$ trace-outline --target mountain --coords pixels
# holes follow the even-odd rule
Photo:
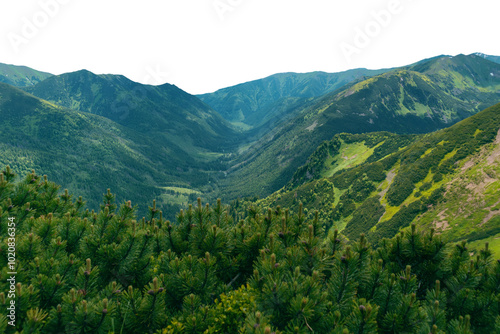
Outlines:
[[[272,193],[285,185],[296,171],[322,142],[330,139],[336,134],[344,132],[355,133],[363,133],[375,131],[389,131],[399,133],[425,133],[447,127],[479,111],[500,101],[500,65],[474,55],[470,56],[459,55],[455,57],[441,56],[390,71],[347,86],[317,99],[299,111],[295,111],[296,117],[270,130],[268,134],[256,142],[249,144],[227,172],[227,177],[221,181],[221,190],[230,198],[241,196],[261,196]]]
[[[38,97],[70,109],[88,112],[105,117],[119,124],[157,139],[160,146],[162,141],[174,142],[184,150],[186,154],[204,160],[212,159],[213,152],[219,153],[230,148],[233,144],[237,134],[229,124],[220,116],[197,98],[170,84],[166,84],[159,86],[143,85],[132,81],[123,76],[115,75],[97,75],[85,70],[74,72],[51,77],[32,87],[26,88],[26,91]]]
[[[15,86],[20,87],[31,86],[36,84],[52,76],[52,74],[38,71],[25,66],[21,66],[11,65],[0,63],[0,82],[6,83]]]
[[[498,193],[500,186],[500,103],[447,128],[433,133],[421,135],[402,135],[380,132],[361,134],[336,134],[332,140],[322,143],[297,172],[286,186],[258,203],[264,207],[282,206],[297,211],[300,201],[307,208],[305,212],[310,218],[314,216],[314,210],[320,210],[325,229],[336,228],[350,239],[357,238],[360,233],[366,233],[367,239],[376,244],[383,238],[391,238],[401,229],[413,223],[426,229],[434,228],[449,241],[469,240],[478,249],[488,240],[495,253],[500,256],[500,200]]]
[[[12,86],[0,83],[0,116],[2,120],[0,127],[0,166],[10,165],[16,173],[22,174],[33,169],[55,181],[72,191],[76,190],[89,200],[88,207],[92,209],[98,207],[103,194],[110,187],[117,195],[119,200],[132,200],[134,204],[146,205],[156,198],[159,206],[165,204],[164,210],[167,214],[169,206],[176,204],[171,197],[186,204],[188,195],[208,184],[213,172],[207,171],[199,161],[188,155],[173,141],[162,140],[160,145],[158,138],[121,125],[105,117],[85,112],[68,109],[38,98]]]
[[[481,57],[488,60],[496,63],[500,63],[500,56],[487,55],[483,53],[475,53],[471,55],[473,55]]]
[[[280,116],[279,105],[301,102],[310,98],[317,97],[340,88],[348,83],[365,77],[383,73],[388,70],[354,69],[337,73],[314,72],[308,73],[280,73],[264,78],[221,89],[216,92],[198,95],[199,98],[221,114],[226,120],[252,127],[261,125],[277,114]]]

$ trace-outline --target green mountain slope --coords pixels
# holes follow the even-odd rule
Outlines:
[[[228,178],[222,182],[223,189],[231,198],[242,194],[250,196],[269,194],[285,185],[296,171],[323,141],[331,139],[337,132],[364,133],[374,131],[388,131],[400,133],[425,133],[449,126],[479,111],[500,101],[500,65],[476,56],[460,56],[453,57],[443,56],[420,62],[414,65],[401,68],[349,85],[345,88],[325,95],[300,111],[295,112],[299,115],[271,130],[266,136],[246,148],[244,153],[228,172]],[[239,183],[232,182],[234,177]]]
[[[203,159],[208,158],[202,153],[220,152],[232,145],[237,135],[231,127],[215,112],[195,97],[172,85],[166,84],[159,86],[143,85],[132,81],[122,76],[112,75],[97,75],[85,70],[52,77],[26,90],[36,96],[70,109],[88,112],[108,118],[122,125],[150,136],[155,136],[160,145],[162,140],[176,142],[188,155]]]
[[[445,180],[443,199],[424,213],[418,219],[418,223],[428,228],[433,226],[450,240],[455,241],[466,238],[471,244],[472,248],[479,248],[487,241],[496,255],[500,255],[500,130],[493,142],[483,146],[478,152],[461,162],[455,172],[447,176]]]
[[[355,69],[337,73],[314,72],[308,73],[280,73],[261,79],[221,89],[216,92],[198,95],[199,98],[221,114],[226,119],[232,122],[238,122],[253,127],[260,125],[277,114],[276,106],[290,99],[295,100],[299,98],[303,100],[320,96],[337,89],[355,80],[382,73],[388,70]]]
[[[21,66],[11,65],[0,63],[0,82],[6,83],[15,86],[20,87],[31,86],[36,84],[52,76],[52,74],[47,73],[38,71],[25,66]]]
[[[341,134],[322,144],[309,158],[307,164],[300,168],[286,187],[259,202],[263,207],[279,205],[297,210],[301,201],[310,216],[316,210],[320,210],[326,228],[335,228],[351,239],[364,232],[370,241],[376,243],[385,237],[392,237],[412,222],[427,228],[433,227],[451,242],[466,239],[482,245],[487,238],[500,255],[500,242],[496,239],[500,232],[500,197],[498,191],[500,187],[500,103],[445,129],[425,135],[397,135],[383,132],[353,135]]]
[[[0,166],[10,165],[16,173],[22,173],[35,169],[48,176],[70,190],[76,190],[90,200],[89,208],[96,208],[100,197],[109,186],[117,194],[119,199],[129,199],[136,203],[149,203],[156,197],[160,205],[169,193],[186,193],[183,202],[187,203],[187,190],[204,186],[210,181],[209,173],[204,170],[196,160],[186,154],[173,142],[162,141],[162,145],[153,137],[118,124],[104,117],[84,112],[71,110],[37,98],[7,84],[0,84],[0,115],[2,119],[0,133]],[[176,204],[169,200],[169,204]]]

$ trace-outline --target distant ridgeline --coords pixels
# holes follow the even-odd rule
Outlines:
[[[432,227],[421,233],[414,225],[391,239],[378,240],[378,247],[372,248],[364,235],[355,237],[351,231],[349,241],[337,232],[325,233],[317,211],[309,220],[300,204],[295,214],[278,206],[263,212],[251,207],[243,220],[233,221],[232,208],[218,202],[214,206],[198,204],[178,213],[175,222],[166,221],[154,202],[147,217],[137,221],[136,209],[131,202],[115,203],[115,195],[107,191],[98,212],[84,210],[84,199],[59,190],[59,186],[33,172],[18,180],[9,167],[0,173],[0,278],[0,333],[310,333],[494,333],[500,331],[500,261],[495,261],[488,246],[472,254],[466,242],[454,244],[444,242]],[[474,136],[480,142],[491,140],[486,126]],[[8,227],[14,221],[15,241],[9,240]],[[466,152],[455,152],[465,156],[476,149],[473,142]],[[391,203],[402,200],[396,196]],[[9,257],[15,257],[15,262],[10,263]]]

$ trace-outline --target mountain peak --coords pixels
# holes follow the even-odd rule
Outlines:
[[[472,56],[476,56],[481,57],[486,59],[491,56],[488,55],[480,52],[476,52],[469,55]]]
[[[470,56],[474,57],[475,56],[480,57],[485,59],[496,63],[500,63],[500,56],[496,56],[484,54],[484,53],[477,52],[470,55]]]

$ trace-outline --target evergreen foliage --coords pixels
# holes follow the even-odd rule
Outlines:
[[[19,181],[8,167],[0,174],[0,266],[0,330],[6,333],[205,333],[492,333],[500,331],[500,262],[493,259],[487,244],[476,257],[471,257],[466,243],[447,244],[432,230],[421,232],[414,226],[393,238],[380,241],[377,248],[372,247],[364,235],[355,238],[353,229],[349,242],[336,231],[327,235],[322,228],[318,212],[308,219],[301,204],[295,215],[280,206],[263,212],[250,206],[244,219],[235,221],[228,208],[219,201],[213,206],[200,202],[178,213],[175,223],[166,220],[154,201],[147,217],[137,221],[137,209],[130,201],[117,204],[114,195],[108,189],[97,212],[84,210],[84,201],[60,190],[58,185],[32,172]],[[15,216],[17,245],[16,328],[7,324],[6,312],[8,283],[6,222]]]

